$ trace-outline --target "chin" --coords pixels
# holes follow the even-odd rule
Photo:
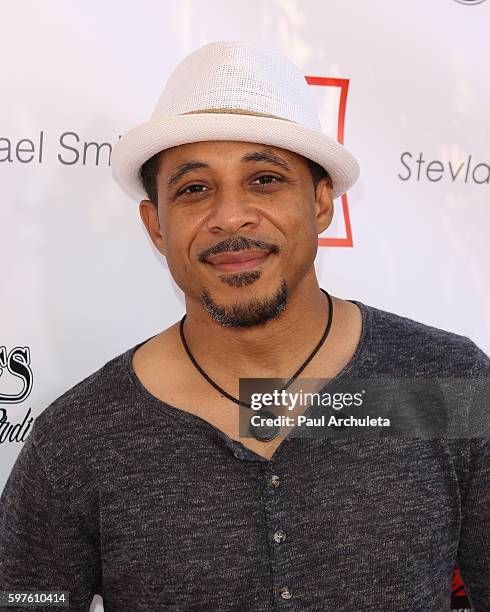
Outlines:
[[[247,328],[264,324],[269,320],[277,318],[287,307],[288,289],[286,279],[281,279],[276,285],[276,290],[269,286],[267,291],[263,290],[259,296],[255,290],[246,290],[254,288],[255,281],[249,282],[239,286],[234,285],[236,278],[231,285],[227,284],[233,291],[232,298],[221,300],[220,290],[214,291],[208,287],[204,288],[201,294],[201,303],[213,320],[223,326],[235,328]],[[245,290],[247,297],[239,292]],[[229,295],[229,291],[224,292]]]

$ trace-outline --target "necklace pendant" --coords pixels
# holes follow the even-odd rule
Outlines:
[[[249,431],[254,437],[256,439],[264,442],[272,440],[276,438],[280,432],[280,426],[276,424],[269,425],[265,424],[261,424],[253,425],[250,419],[249,426]],[[264,418],[276,418],[274,414],[268,411],[261,411],[257,414]]]

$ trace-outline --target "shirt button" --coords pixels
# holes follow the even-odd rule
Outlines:
[[[286,538],[286,533],[282,530],[278,529],[274,534],[274,540],[279,543],[284,541]]]
[[[291,599],[292,595],[292,590],[287,586],[281,588],[280,594],[283,599]]]
[[[270,485],[275,488],[279,486],[280,482],[280,480],[279,476],[275,475],[272,475],[270,479]]]

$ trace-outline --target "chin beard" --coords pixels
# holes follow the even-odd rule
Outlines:
[[[201,300],[204,307],[214,320],[225,327],[240,328],[246,328],[261,325],[276,317],[286,308],[288,295],[288,289],[286,280],[282,278],[280,288],[273,296],[265,298],[253,298],[244,302],[240,302],[227,306],[221,306],[215,303],[210,296],[206,287],[201,294]]]

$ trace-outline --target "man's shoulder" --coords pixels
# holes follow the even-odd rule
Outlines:
[[[366,306],[372,311],[372,319],[373,325],[378,333],[382,332],[386,339],[390,339],[394,341],[401,339],[405,341],[410,338],[415,342],[420,342],[425,343],[431,341],[435,341],[455,345],[467,346],[471,341],[469,337],[446,329],[425,323],[417,319],[371,305]]]
[[[64,443],[68,446],[76,441],[87,440],[94,436],[90,432],[101,432],[103,428],[118,418],[118,413],[123,413],[131,403],[131,395],[134,391],[129,374],[129,358],[134,346],[118,354],[54,399],[36,418],[30,435],[34,437],[34,441],[40,448]]]
[[[412,364],[414,369],[433,375],[462,376],[470,376],[478,372],[479,368],[489,367],[485,364],[489,358],[479,346],[469,337],[428,323],[384,309],[370,305],[365,305],[370,315],[370,337],[369,341],[371,352],[387,363],[405,365]]]

